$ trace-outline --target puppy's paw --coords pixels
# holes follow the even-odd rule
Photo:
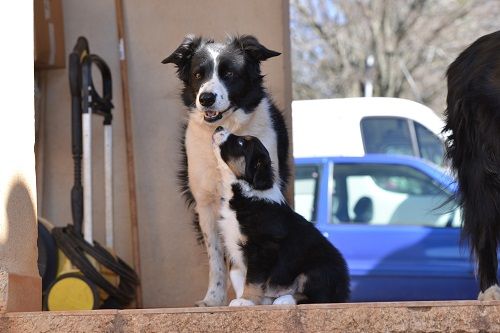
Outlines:
[[[273,303],[273,298],[269,297],[263,297],[261,302],[260,305],[272,305]]]
[[[296,305],[296,302],[293,296],[291,295],[284,295],[279,297],[274,300],[273,305]]]
[[[487,289],[484,293],[482,292],[479,293],[478,298],[479,301],[499,300],[500,300],[500,287],[496,284]]]
[[[249,300],[242,298],[236,298],[238,299],[233,299],[229,304],[229,306],[253,306],[256,304],[250,300]]]

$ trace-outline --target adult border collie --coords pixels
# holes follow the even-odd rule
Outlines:
[[[219,225],[224,243],[232,265],[231,278],[237,297],[229,305],[236,306],[262,304],[285,304],[345,302],[349,296],[349,279],[346,262],[340,253],[313,225],[291,209],[284,200],[279,185],[275,180],[271,159],[267,150],[257,137],[249,136],[238,136],[230,133],[218,126],[213,136],[213,148],[221,174],[223,186],[221,216]]]
[[[287,164],[289,143],[286,126],[282,114],[275,106],[264,88],[260,67],[260,62],[280,54],[261,45],[255,37],[246,35],[228,38],[224,43],[217,43],[210,39],[188,35],[177,49],[161,63],[175,63],[179,79],[183,82],[182,99],[189,112],[183,135],[182,145],[183,163],[179,175],[182,191],[190,207],[194,203],[195,217],[195,225],[199,226],[209,259],[209,283],[207,293],[203,300],[195,303],[199,306],[217,306],[227,304],[226,288],[227,276],[223,250],[216,221],[219,217],[220,199],[219,189],[220,177],[211,144],[213,131],[218,126],[223,126],[235,133],[252,135],[260,138],[269,151],[273,165],[273,175],[283,191],[289,178],[289,169]]]
[[[462,52],[449,67],[447,73],[448,90],[445,131],[451,131],[448,141],[447,154],[457,175],[459,186],[459,202],[463,209],[463,224],[462,235],[468,241],[472,251],[477,260],[480,291],[479,300],[500,299],[500,290],[497,279],[497,270],[498,266],[497,249],[500,238],[500,30],[480,38]]]

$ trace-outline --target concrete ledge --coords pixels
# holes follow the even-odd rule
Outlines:
[[[19,311],[36,311],[42,309],[42,302],[41,298],[42,292],[42,282],[40,276],[28,276],[10,273],[0,268],[0,313],[8,311],[10,312]]]
[[[217,308],[187,308],[128,310],[107,310],[72,312],[42,312],[8,313],[0,315],[0,332],[168,332],[220,332],[224,331],[237,332],[260,332],[264,331],[283,332],[458,332],[500,332],[500,301],[481,302],[477,301],[458,301],[454,302],[425,302],[340,304],[285,306],[263,306],[240,308],[221,307]]]

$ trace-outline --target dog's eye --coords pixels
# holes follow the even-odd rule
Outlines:
[[[237,142],[239,146],[243,146],[244,145],[244,141],[246,141],[242,138],[239,138],[237,141]]]
[[[231,71],[227,71],[224,75],[225,78],[229,79],[233,77],[234,75],[235,74]]]
[[[199,72],[195,73],[194,74],[194,78],[197,80],[201,79],[202,77],[201,73]]]

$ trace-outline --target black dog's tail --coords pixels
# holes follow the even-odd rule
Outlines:
[[[448,69],[447,73],[448,89],[445,131],[451,131],[447,143],[447,156],[451,161],[452,167],[456,171],[459,184],[458,202],[463,207],[463,218],[462,239],[467,241],[478,262],[478,275],[482,292],[497,282],[497,247],[500,242],[500,31],[479,38],[461,53]]]

